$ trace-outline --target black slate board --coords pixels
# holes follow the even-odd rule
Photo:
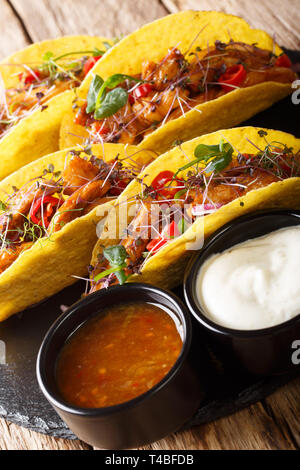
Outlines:
[[[52,323],[61,313],[60,305],[70,305],[80,298],[80,293],[84,291],[84,283],[80,282],[62,291],[48,300],[17,315],[0,324],[0,340],[6,344],[6,364],[0,364],[0,416],[9,421],[28,428],[34,431],[43,433],[56,437],[71,439],[76,438],[48,403],[39,390],[35,375],[35,365],[37,353],[43,337]],[[221,356],[207,342],[206,346],[209,376],[207,397],[194,417],[185,427],[189,427],[208,422],[232,413],[262,399],[290,380],[294,375],[285,375],[277,377],[259,378],[231,370]],[[300,105],[294,105],[289,97],[242,124],[283,130],[291,133],[300,138],[300,128],[299,123]],[[300,62],[300,51],[287,51],[294,62]],[[179,288],[176,293],[182,298],[182,293]]]

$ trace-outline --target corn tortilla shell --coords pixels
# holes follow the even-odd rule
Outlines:
[[[0,321],[4,320],[13,314],[21,311],[31,305],[37,303],[54,294],[77,280],[72,276],[86,276],[93,247],[97,240],[96,227],[107,215],[113,204],[109,202],[95,208],[91,212],[68,223],[58,232],[51,234],[49,238],[40,239],[28,250],[23,252],[11,266],[0,275]],[[29,164],[0,182],[0,200],[6,200],[8,194],[12,194],[12,186],[20,187],[33,178],[42,175],[43,170],[53,163],[55,171],[60,171],[64,169],[66,163],[71,156],[68,149],[46,156]],[[137,149],[133,146],[125,146],[121,144],[104,144],[105,161],[113,160],[118,153],[121,158],[129,155],[137,162],[142,165],[147,164],[152,156],[149,152],[143,151],[136,153]],[[93,146],[93,153],[101,158],[103,154],[102,146]],[[83,151],[82,156],[86,156]]]
[[[198,218],[184,234],[164,246],[160,251],[149,258],[145,264],[140,275],[135,274],[131,277],[129,282],[146,282],[165,288],[172,288],[182,282],[185,268],[188,261],[195,251],[187,249],[198,234],[201,242],[226,223],[238,217],[253,211],[264,209],[283,208],[300,209],[300,177],[294,177],[285,180],[273,183],[263,188],[251,191],[218,209],[215,213]],[[177,147],[159,157],[142,172],[140,176],[146,184],[150,184],[161,171],[170,170],[174,172],[188,161],[184,154],[191,160],[194,156],[194,149],[200,143],[208,145],[218,144],[222,138],[230,143],[234,148],[246,153],[256,153],[255,148],[247,139],[261,148],[265,147],[265,140],[257,134],[260,128],[248,127],[241,127],[228,130],[223,130],[188,141],[182,145],[183,152]],[[91,264],[95,265],[97,258],[102,252],[102,246],[111,246],[120,243],[122,233],[118,232],[115,239],[111,240],[105,237],[111,218],[115,216],[112,210],[108,217],[102,234],[94,248]],[[264,129],[268,134],[266,138],[268,142],[275,141],[284,143],[289,147],[293,147],[295,152],[300,149],[300,140],[289,134],[279,131]],[[133,203],[134,196],[140,193],[142,186],[136,181],[132,181],[115,203],[117,226],[119,221],[119,209],[127,198],[130,207]],[[201,249],[201,244],[196,248]],[[128,222],[133,218],[129,217]]]
[[[63,117],[72,106],[72,102],[75,96],[72,90],[67,91],[55,96],[46,103],[47,108],[42,111],[40,107],[27,117],[23,119],[10,130],[5,136],[0,139],[0,180],[30,162],[35,160],[40,157],[54,152],[59,150],[59,130]],[[3,81],[6,88],[10,87],[17,86],[18,80],[17,74],[23,71],[17,64],[40,64],[43,56],[46,52],[51,51],[57,56],[69,52],[80,50],[91,50],[96,47],[100,49],[105,49],[103,44],[104,38],[89,36],[66,36],[66,37],[45,41],[31,45],[3,60],[0,64],[0,72]]]
[[[78,104],[83,103],[87,96],[88,89],[94,74],[99,74],[104,80],[115,73],[122,73],[132,75],[140,73],[143,60],[151,60],[157,62],[163,58],[171,47],[177,47],[183,52],[195,50],[196,47],[207,48],[207,45],[213,46],[217,39],[227,43],[232,38],[249,44],[256,43],[258,47],[280,54],[282,50],[273,43],[273,38],[263,31],[251,28],[249,24],[241,18],[219,12],[209,11],[185,11],[170,15],[144,26],[137,31],[126,37],[117,44],[99,61],[93,69],[93,73],[89,74],[78,89]],[[291,93],[291,85],[272,82],[266,82],[250,87],[237,89],[214,100],[199,105],[182,116],[168,122],[145,137],[139,146],[157,151],[161,154],[169,149],[175,140],[186,141],[197,136],[211,132],[221,128],[232,127],[251,117]],[[60,147],[64,148],[77,143],[75,135],[87,135],[83,127],[74,125],[74,118],[75,112],[71,108],[62,121],[60,140]],[[77,141],[82,142],[80,136]]]

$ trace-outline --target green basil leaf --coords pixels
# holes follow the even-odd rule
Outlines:
[[[123,270],[126,266],[125,262],[123,265],[118,266],[114,266],[104,271],[103,271],[96,276],[95,275],[94,281],[96,282],[99,280],[104,278],[113,273],[117,276],[117,272]]]
[[[116,276],[118,280],[120,285],[123,285],[126,281],[128,277],[125,273],[124,269],[121,270],[115,273]]]
[[[105,248],[104,248],[103,252],[103,256],[108,260],[112,267],[113,266],[118,266],[123,265],[128,257],[127,251],[123,245],[117,245]]]
[[[105,93],[107,88],[112,89],[116,87],[123,82],[128,79],[139,83],[142,83],[143,81],[125,74],[115,74],[111,76],[102,84],[102,85],[98,94],[96,102],[96,111],[100,106],[102,100],[103,102],[103,96]]]
[[[115,88],[106,94],[103,100],[98,108],[96,106],[96,110],[94,114],[95,119],[103,119],[110,116],[114,114],[118,111],[127,103],[128,99],[128,92],[122,88]]]
[[[196,147],[194,151],[194,154],[200,162],[202,160],[207,161],[214,156],[219,156],[219,155],[232,149],[231,145],[228,143],[223,144],[223,140],[221,140],[219,145],[210,145],[200,144]]]
[[[128,79],[129,80],[137,82],[142,82],[142,80],[135,78],[125,74],[114,74],[107,79],[104,84],[105,88],[114,88]]]
[[[233,152],[229,151],[220,156],[215,158],[209,162],[205,170],[209,172],[219,172],[226,168],[231,161],[232,159],[232,153]]]
[[[194,154],[197,159],[201,161],[202,160],[206,161],[217,154],[220,153],[220,149],[219,145],[210,145],[200,144],[194,149]]]
[[[95,111],[96,107],[96,103],[99,92],[104,82],[102,78],[99,75],[95,75],[90,85],[87,97],[87,105],[86,112],[89,113]]]

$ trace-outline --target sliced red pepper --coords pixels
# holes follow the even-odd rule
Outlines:
[[[110,130],[107,126],[103,125],[103,121],[96,121],[92,124],[91,128],[93,133],[96,133],[101,135],[105,135],[109,133],[110,131]]]
[[[288,54],[283,54],[278,57],[277,58],[275,62],[275,66],[279,67],[283,67],[290,68],[292,66],[292,62],[291,61],[287,55]]]
[[[54,214],[56,210],[63,202],[63,201],[57,198],[50,196],[43,196],[37,199],[31,208],[29,215],[30,218],[34,224],[47,228],[50,224],[51,218]],[[42,212],[42,204],[43,205],[43,214]],[[42,219],[42,214],[44,215]]]
[[[174,173],[170,171],[166,170],[159,173],[152,182],[151,185],[154,190],[158,191],[160,195],[168,199],[172,199],[179,190],[184,188],[184,181],[180,179],[173,179]],[[174,180],[175,186],[167,185]]]
[[[145,84],[140,85],[136,88],[133,91],[129,96],[129,101],[132,105],[133,104],[135,100],[141,98],[145,97],[149,95],[153,89],[153,87],[152,85],[148,83],[143,83]]]
[[[173,178],[174,174],[173,172],[167,170],[159,173],[154,179],[151,184],[154,190],[159,190],[163,188],[167,182],[168,182]]]
[[[25,85],[33,83],[41,79],[42,76],[40,71],[36,69],[37,70],[29,70],[25,73],[20,73],[19,76],[19,80],[24,82]]]
[[[85,77],[88,73],[93,67],[96,63],[102,56],[102,55],[98,56],[92,56],[88,58],[84,65],[83,70],[84,75]]]
[[[153,254],[154,254],[167,243],[168,240],[165,238],[156,238],[158,239],[154,239],[147,244],[146,249]]]
[[[114,196],[119,196],[127,186],[129,182],[129,179],[121,179],[123,180],[119,180],[115,181],[115,186],[110,189],[109,193]]]
[[[223,90],[226,91],[231,91],[234,89],[233,86],[240,86],[244,81],[247,75],[247,73],[243,65],[242,64],[238,64],[227,68],[224,74],[223,74],[219,77],[218,81],[221,85]],[[234,85],[232,86],[229,85]]]
[[[180,235],[180,232],[177,225],[175,221],[172,221],[163,231],[162,233],[163,235],[168,237],[169,238],[173,238]]]
[[[158,251],[167,243],[169,239],[179,236],[181,234],[175,221],[173,221],[166,227],[165,227],[161,234],[159,238],[151,240],[147,245],[146,248],[150,253],[151,250],[151,254],[155,254]]]
[[[145,83],[141,85],[134,89],[133,94],[134,98],[137,99],[148,96],[152,91],[153,90],[153,86],[152,85],[148,83]]]

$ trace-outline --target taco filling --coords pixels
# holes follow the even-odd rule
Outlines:
[[[80,152],[72,151],[72,156],[62,172],[56,171],[51,163],[42,175],[29,181],[20,188],[13,187],[14,193],[9,196],[5,202],[0,201],[2,212],[0,219],[0,235],[1,239],[0,258],[0,273],[6,270],[18,257],[24,251],[30,248],[33,243],[46,236],[50,238],[52,234],[60,230],[67,224],[77,218],[85,215],[97,206],[115,199],[127,185],[143,169],[136,164],[125,163],[117,157],[108,163],[92,155],[89,159],[80,157]]]
[[[13,126],[40,106],[42,110],[45,109],[47,101],[66,90],[79,86],[87,74],[105,52],[96,48],[92,51],[82,51],[67,53],[57,57],[52,52],[48,52],[44,55],[42,63],[38,65],[26,64],[20,64],[20,70],[22,70],[18,75],[19,84],[13,88],[4,89],[4,86],[0,87],[0,138]]]
[[[194,151],[194,159],[179,169],[175,173],[167,170],[160,173],[154,178],[150,186],[142,185],[141,193],[137,197],[137,206],[136,214],[127,229],[126,234],[117,245],[106,247],[98,258],[90,273],[91,292],[116,284],[122,284],[128,280],[132,274],[140,273],[148,259],[177,237],[181,236],[198,218],[211,214],[223,206],[253,190],[265,187],[272,183],[284,180],[288,178],[300,176],[300,151],[294,153],[292,148],[278,142],[267,143],[264,149],[260,150],[253,144],[256,153],[250,154],[243,154],[239,153],[234,156],[234,148],[229,144],[222,141],[217,145],[209,145],[199,144]],[[259,131],[261,136],[267,135],[265,131]]]
[[[141,66],[141,74],[132,76],[117,73],[104,81],[99,75],[95,75],[89,89],[86,102],[78,109],[75,118],[75,123],[85,127],[89,133],[91,142],[115,142],[137,144],[141,142],[145,136],[169,121],[178,118],[201,104],[215,99],[238,88],[249,87],[264,82],[291,83],[295,78],[291,62],[286,53],[278,56],[269,51],[241,42],[231,41],[226,44],[216,40],[215,46],[201,51],[199,47],[193,52],[183,53],[175,47],[158,63],[146,60]]]

